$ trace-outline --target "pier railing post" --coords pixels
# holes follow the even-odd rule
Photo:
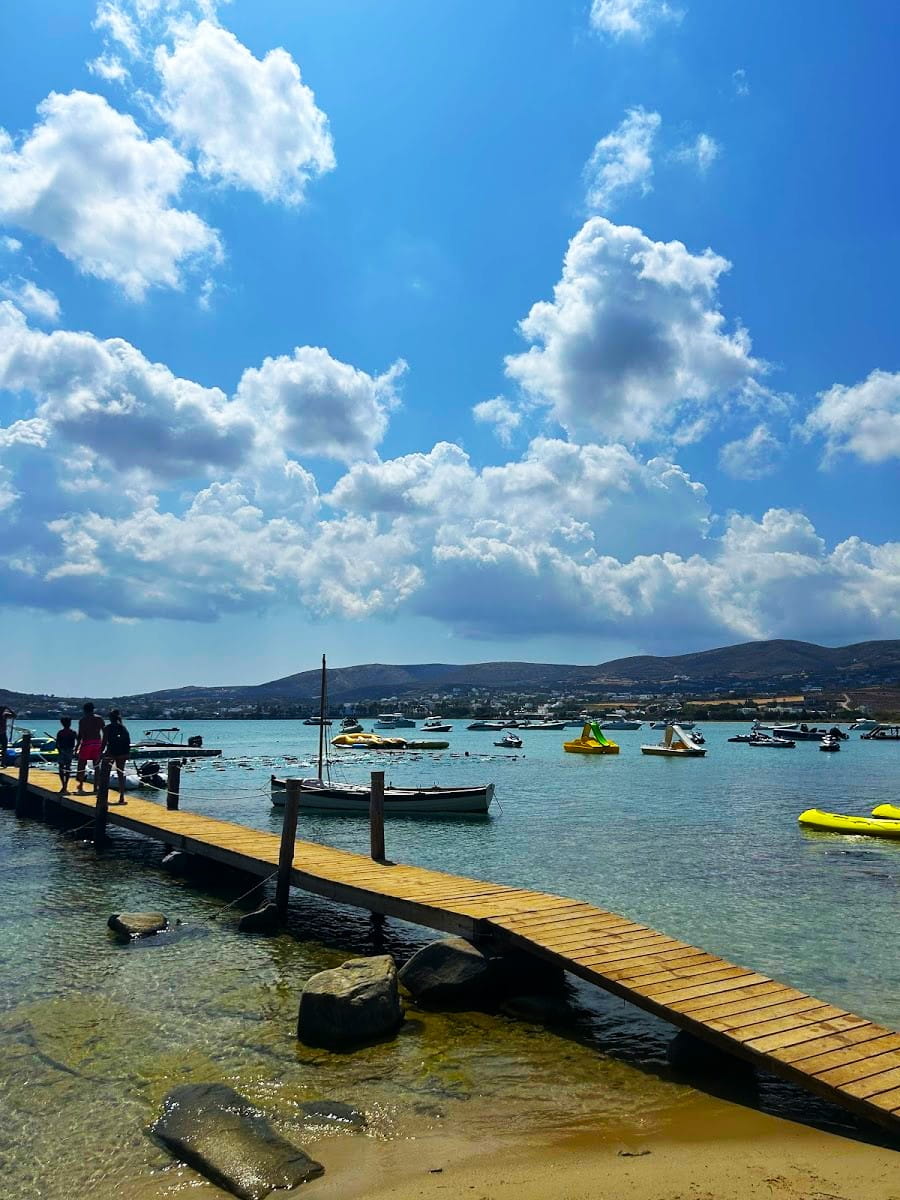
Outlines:
[[[372,859],[379,862],[383,862],[385,858],[384,811],[384,771],[372,771],[370,781],[370,850]]]
[[[15,810],[17,816],[24,816],[27,809],[28,783],[30,764],[31,742],[31,733],[26,731],[23,735],[20,757]]]
[[[301,787],[300,780],[289,778],[286,782],[286,795],[279,858],[278,875],[276,889],[276,903],[279,919],[283,922],[287,916],[290,888],[290,878],[295,848],[296,834]]]
[[[95,849],[99,849],[106,841],[106,832],[108,809],[109,779],[112,765],[110,760],[103,758],[96,767],[94,778],[95,784],[95,806],[94,843]]]
[[[167,767],[167,785],[166,806],[168,810],[175,810],[179,809],[181,764],[179,760],[169,760]]]

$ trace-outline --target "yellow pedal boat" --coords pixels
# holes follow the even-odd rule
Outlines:
[[[900,839],[900,819],[895,820],[882,818],[857,816],[831,813],[816,809],[809,809],[800,814],[798,821],[804,827],[826,832]]]
[[[887,803],[875,807],[872,811],[872,817],[876,818],[900,820],[900,806]]]
[[[588,754],[619,754],[619,745],[606,738],[596,722],[586,722],[584,726],[580,737],[564,743],[563,747],[566,752]]]

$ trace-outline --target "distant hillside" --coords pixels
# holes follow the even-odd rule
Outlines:
[[[328,670],[329,699],[335,703],[377,700],[387,696],[402,697],[476,688],[499,692],[537,692],[574,691],[596,693],[632,689],[729,688],[776,686],[785,678],[799,685],[845,688],[900,683],[900,641],[872,641],[834,649],[802,641],[768,640],[675,656],[632,656],[592,666],[512,662],[494,662],[462,665],[437,663],[396,665],[374,663]],[[285,704],[318,704],[320,673],[315,668],[259,684],[212,687],[191,686],[120,697],[92,697],[100,704],[118,703],[125,708],[201,705],[205,711],[244,705]],[[79,705],[83,698],[37,695],[0,689],[0,701],[15,709],[52,712],[61,706]]]

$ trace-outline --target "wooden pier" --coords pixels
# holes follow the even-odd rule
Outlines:
[[[514,947],[534,954],[712,1044],[900,1134],[900,1033],[645,926],[580,901],[532,890],[489,883],[432,870],[390,863],[308,842],[296,842],[290,868],[290,884],[304,891],[441,931],[473,938],[488,938],[499,947]],[[280,836],[186,811],[172,810],[130,794],[126,806],[109,808],[107,823],[145,835],[175,848],[266,878],[279,868]],[[95,815],[95,797],[61,796],[55,772],[32,769],[25,785],[30,803],[60,805],[90,819]],[[14,787],[20,774],[8,768],[0,773]]]

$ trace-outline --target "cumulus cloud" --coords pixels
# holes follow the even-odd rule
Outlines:
[[[586,201],[589,208],[601,212],[607,210],[621,192],[637,186],[644,195],[651,189],[650,181],[653,172],[652,147],[661,122],[660,114],[637,107],[629,110],[618,127],[598,141],[585,170],[587,189]]]
[[[154,58],[162,85],[159,110],[181,147],[199,153],[198,167],[202,176],[256,191],[267,199],[293,204],[301,202],[308,179],[331,170],[336,162],[325,115],[316,105],[314,94],[302,81],[298,66],[284,49],[274,49],[259,61],[232,33],[206,20],[182,30],[172,51],[160,45]]]
[[[41,119],[16,149],[10,136],[0,129],[0,219],[47,239],[85,273],[118,283],[131,298],[139,299],[152,286],[181,287],[183,269],[199,259],[217,259],[222,254],[216,233],[194,213],[173,206],[192,166],[166,139],[149,140],[131,117],[118,112],[99,96],[79,91],[63,95],[52,93],[38,108]]]
[[[759,479],[774,472],[780,464],[784,453],[783,445],[765,424],[758,424],[746,437],[728,442],[721,448],[719,458],[720,467],[728,474],[735,478],[749,480]]]
[[[747,71],[743,68],[737,68],[732,74],[732,82],[736,96],[744,97],[750,94],[750,88],[747,76]]]
[[[822,436],[826,444],[826,463],[842,453],[851,454],[868,463],[881,463],[900,456],[900,372],[892,373],[874,369],[864,381],[851,386],[837,384],[817,396],[819,402],[807,417],[803,430],[807,437]]]
[[[0,297],[10,300],[23,312],[46,323],[54,324],[58,322],[61,310],[58,299],[53,292],[41,288],[32,281],[20,278],[0,282]]]
[[[293,355],[265,359],[260,367],[246,369],[236,391],[236,402],[260,424],[266,440],[289,451],[349,461],[372,454],[386,432],[390,412],[398,405],[397,384],[407,366],[401,359],[382,375],[373,376],[333,358],[323,348],[303,347],[295,350]]]
[[[636,227],[619,226],[600,216],[590,219],[570,242],[552,301],[537,302],[518,326],[530,349],[506,357],[506,372],[534,402],[549,406],[552,416],[574,437],[632,441],[648,440],[667,430],[703,429],[697,418],[703,408],[751,385],[766,366],[752,355],[749,335],[740,325],[729,331],[717,300],[718,279],[731,265],[709,249],[694,255],[680,242],[654,242]]]
[[[509,445],[515,432],[521,424],[522,418],[521,412],[510,404],[504,397],[500,396],[492,399],[480,402],[472,407],[472,411],[475,420],[480,423],[492,425],[499,441],[505,445]]]
[[[721,152],[721,147],[709,134],[700,133],[694,141],[678,148],[674,153],[675,160],[694,167],[701,174],[705,174]]]
[[[664,0],[592,0],[590,21],[593,28],[617,39],[628,37],[641,39],[660,23],[667,21],[680,21],[684,14]]]

